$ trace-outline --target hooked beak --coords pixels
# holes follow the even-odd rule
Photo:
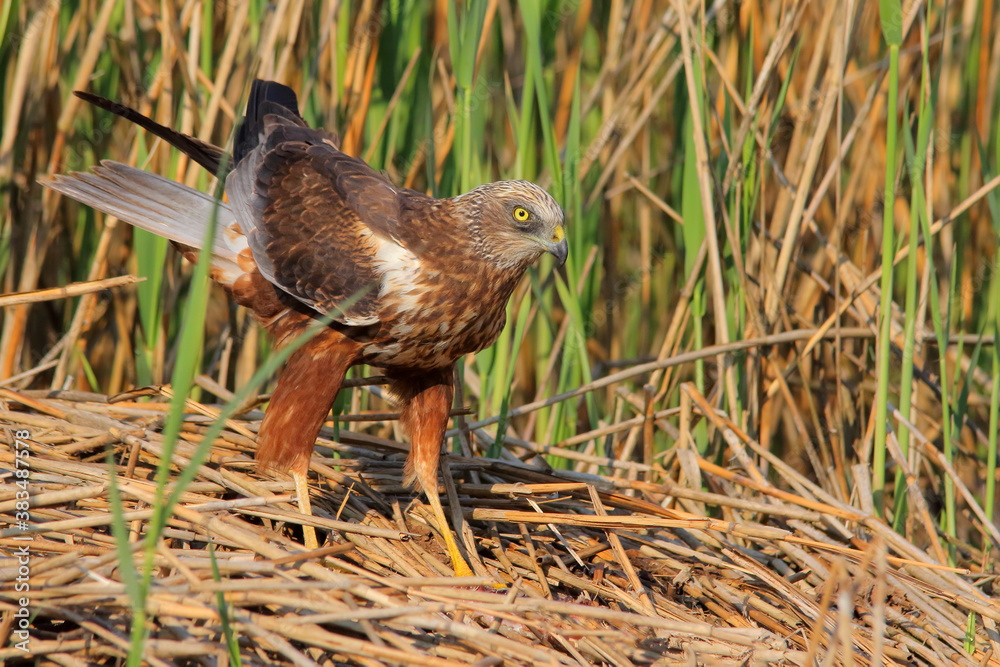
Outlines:
[[[565,236],[564,226],[560,225],[556,227],[550,242],[546,244],[546,251],[553,255],[559,267],[564,265],[568,256],[568,243]]]

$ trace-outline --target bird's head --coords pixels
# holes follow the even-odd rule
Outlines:
[[[535,261],[545,252],[552,253],[559,265],[565,264],[568,253],[568,245],[565,235],[563,210],[545,190],[530,182],[518,180],[491,182],[456,198],[458,204],[465,209],[472,225],[476,244],[482,254],[501,268],[524,268]]]

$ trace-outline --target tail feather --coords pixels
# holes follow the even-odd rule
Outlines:
[[[228,204],[218,204],[209,196],[168,179],[112,161],[105,161],[90,173],[72,173],[66,176],[55,175],[38,180],[44,185],[133,225],[173,241],[187,257],[204,245],[206,229],[214,208],[218,207],[218,224],[213,244],[213,278],[230,288],[244,272],[239,265],[239,254],[244,250],[247,258],[251,257],[246,239]],[[230,161],[229,170],[258,145],[268,124],[268,116],[277,117],[293,126],[307,126],[298,111],[297,99],[293,90],[275,82],[256,80],[252,85],[246,114],[236,134],[235,147],[235,162]],[[77,97],[128,120],[170,143],[214,174],[218,173],[225,154],[222,148],[166,127],[130,107],[84,91],[75,91]]]
[[[243,272],[238,265],[239,252],[247,247],[245,236],[229,232],[229,228],[238,229],[235,217],[226,202],[217,202],[210,196],[169,179],[112,161],[104,161],[90,173],[74,172],[68,175],[55,175],[39,180],[43,185],[135,226],[191,248],[200,248],[204,245],[207,228],[214,208],[218,207],[216,232],[212,246],[214,275],[225,285],[231,285]]]

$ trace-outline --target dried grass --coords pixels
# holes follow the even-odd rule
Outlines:
[[[485,36],[477,46],[476,157],[483,181],[518,173],[551,186],[555,171],[579,159],[569,200],[587,203],[568,225],[573,251],[564,294],[533,300],[512,389],[503,364],[466,363],[458,390],[477,417],[458,411],[453,435],[469,457],[448,456],[444,495],[478,577],[455,581],[425,505],[400,483],[406,446],[392,439],[392,407],[368,394],[379,379],[351,380],[350,414],[325,431],[312,465],[313,518],[297,512],[291,482],[257,471],[252,456],[263,396],[226,427],[168,525],[149,597],[147,663],[229,665],[219,594],[245,664],[919,664],[1000,665],[996,572],[1000,533],[990,517],[989,409],[999,403],[989,373],[1000,284],[995,270],[1000,43],[994,34],[996,2],[904,1],[899,108],[887,110],[887,61],[875,2],[551,1],[541,17],[542,41],[526,38],[523,2],[488,0]],[[145,295],[131,274],[154,276],[127,227],[42,192],[36,178],[111,158],[195,185],[198,171],[128,124],[81,109],[71,90],[84,87],[122,99],[167,124],[225,144],[252,77],[274,78],[294,86],[315,124],[340,131],[345,145],[406,186],[452,193],[467,176],[457,127],[464,105],[447,33],[447,3],[299,0],[182,3],[103,0],[73,3],[15,3],[0,41],[3,118],[0,142],[0,309],[0,661],[67,665],[120,664],[129,649],[132,617],[111,530],[107,449],[112,451],[136,550],[147,528],[171,387],[120,391],[169,379],[190,268],[167,254],[161,286]],[[894,427],[909,423],[908,453],[889,436],[887,472],[903,471],[909,508],[899,534],[876,516],[871,477],[875,378],[872,345],[880,302],[878,254],[889,115],[911,136],[917,129],[924,54],[940,82],[924,185],[930,239],[919,234],[914,403],[906,415],[888,412]],[[199,388],[227,402],[263,362],[259,332],[216,291],[210,302]],[[18,430],[30,432],[30,532],[18,526],[14,462]],[[912,182],[902,164],[894,206],[900,278],[907,268]],[[179,472],[220,406],[192,401],[172,472]],[[525,60],[539,58],[551,104],[517,124],[533,99]],[[687,154],[684,116],[700,77],[706,120]],[[704,222],[683,205],[701,197],[715,219],[713,243],[690,242],[685,232]],[[32,612],[30,654],[13,648],[22,594]],[[490,450],[507,390],[510,400],[500,460],[470,456]],[[892,337],[903,350],[907,322],[901,290],[894,292]],[[329,539],[319,552],[303,554],[300,526],[307,520]],[[30,545],[30,593],[18,592],[18,549]],[[932,287],[951,316],[939,341],[933,329]],[[682,172],[694,159],[706,164],[688,196]],[[389,16],[398,6],[421,22],[419,35]],[[554,149],[549,157],[541,120],[552,118]],[[955,489],[954,531],[947,528],[949,486]],[[579,102],[579,147],[571,144],[575,100]],[[943,425],[953,418],[961,425],[946,442]],[[213,577],[209,546],[214,545],[221,581]],[[151,328],[141,321],[143,307],[156,312]],[[496,349],[518,355],[506,337]]]
[[[1000,653],[994,622],[1000,620],[1000,600],[983,592],[969,570],[944,567],[872,515],[838,501],[774,456],[762,451],[758,467],[742,447],[760,447],[712,411],[732,449],[731,470],[702,459],[683,443],[655,468],[667,482],[655,483],[549,469],[537,456],[522,463],[516,446],[502,459],[446,457],[455,482],[445,487],[464,517],[466,544],[475,544],[474,579],[451,579],[442,541],[427,525],[428,508],[400,485],[405,447],[396,442],[341,430],[339,443],[323,437],[312,464],[313,518],[299,514],[292,502],[292,482],[260,474],[251,460],[258,413],[233,421],[183,497],[156,557],[156,573],[148,604],[150,638],[145,653],[150,664],[226,664],[227,654],[216,597],[221,591],[246,664],[567,664],[807,664],[818,654],[837,664],[981,665]],[[31,526],[26,534],[17,526],[13,484],[0,491],[0,546],[8,553],[30,544],[30,608],[36,615],[29,656],[47,664],[110,664],[127,653],[131,612],[112,539],[105,446],[126,464],[115,467],[136,546],[148,518],[161,442],[157,427],[166,403],[109,402],[101,396],[76,392],[3,392],[4,447],[0,448],[0,467],[12,466],[14,431],[30,431]],[[183,466],[204,428],[205,416],[191,414],[172,464]],[[298,526],[306,521],[329,534],[320,552],[303,553]],[[973,653],[963,650],[968,612],[981,614]],[[17,559],[0,559],[0,579],[8,589],[17,577]],[[24,657],[10,642],[10,622],[2,628],[1,660]],[[214,581],[209,547],[213,545],[222,581]],[[3,593],[0,610],[13,612],[15,601]],[[982,556],[969,550],[963,562],[973,564]],[[696,407],[703,401],[689,385]]]

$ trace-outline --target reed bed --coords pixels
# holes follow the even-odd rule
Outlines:
[[[854,664],[982,665],[1000,655],[995,625],[1000,616],[997,598],[983,592],[985,577],[942,565],[873,515],[839,501],[710,410],[737,453],[732,467],[721,468],[682,444],[663,461],[665,476],[647,483],[648,470],[635,465],[636,480],[553,469],[534,453],[534,443],[511,444],[500,459],[451,455],[445,460],[455,479],[446,488],[452,515],[459,510],[477,578],[453,579],[442,539],[427,527],[428,508],[401,485],[404,444],[341,430],[339,441],[322,437],[313,463],[314,518],[296,511],[291,482],[256,473],[252,437],[260,416],[251,412],[225,429],[171,517],[155,556],[156,577],[147,601],[149,632],[144,657],[149,664],[225,664],[230,658],[226,627],[235,637],[242,664],[692,664],[809,664],[816,657],[853,655]],[[34,635],[28,657],[5,642],[0,659],[35,658],[46,664],[109,664],[126,656],[131,615],[110,527],[109,472],[102,449],[110,446],[124,453],[114,471],[127,507],[125,517],[137,539],[150,515],[163,439],[150,425],[164,418],[165,402],[114,401],[84,392],[4,391],[1,417],[10,429],[31,432],[32,497],[31,570]],[[213,408],[196,404],[170,464],[177,473],[190,457]],[[0,546],[13,551],[20,546],[13,489],[0,493]],[[319,553],[303,552],[299,527],[306,520],[330,537]],[[17,569],[16,558],[0,559],[0,578],[10,583]],[[968,633],[968,613],[979,614],[983,625]],[[0,462],[10,466],[12,455],[0,451]]]
[[[797,664],[1000,664],[996,471],[1000,408],[1000,51],[996,0],[922,1],[485,0],[481,2],[18,0],[0,6],[0,480],[0,660],[8,664]],[[297,90],[306,121],[338,132],[342,145],[402,185],[445,197],[497,178],[525,178],[544,185],[566,210],[570,257],[564,269],[543,261],[511,298],[506,330],[494,346],[460,364],[442,494],[476,577],[455,580],[423,500],[400,484],[406,448],[375,369],[352,370],[312,460],[313,518],[298,513],[291,481],[256,469],[251,456],[271,377],[283,361],[260,330],[167,243],[42,190],[35,179],[114,158],[212,192],[215,179],[130,125],[83,106],[71,91],[83,89],[130,104],[158,121],[217,144],[227,144],[254,77],[279,80]],[[304,521],[327,539],[319,553],[302,551]],[[19,647],[24,612],[31,642]]]

